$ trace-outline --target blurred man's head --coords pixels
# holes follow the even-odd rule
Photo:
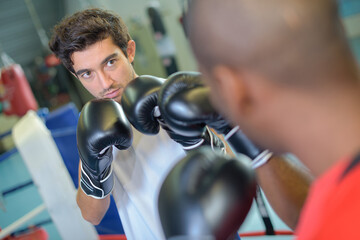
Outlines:
[[[240,125],[249,136],[268,146],[270,139],[266,140],[260,135],[271,134],[271,119],[274,114],[287,114],[278,110],[285,110],[289,105],[284,97],[280,102],[281,89],[294,89],[320,90],[336,84],[340,81],[339,76],[343,76],[355,65],[346,41],[338,14],[336,2],[329,0],[321,0],[315,1],[305,0],[193,0],[189,10],[187,25],[191,46],[198,61],[200,69],[212,90],[212,101],[217,108],[233,122]],[[274,140],[275,136],[270,136]]]

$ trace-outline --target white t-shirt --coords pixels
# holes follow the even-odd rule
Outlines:
[[[178,161],[186,155],[181,145],[170,139],[166,132],[161,129],[158,135],[144,135],[133,128],[134,137],[132,147],[126,150],[114,150],[113,172],[115,177],[115,185],[112,193],[122,222],[125,234],[128,240],[138,240],[140,239],[153,240],[165,239],[159,218],[158,211],[157,200],[161,185],[167,174]]]

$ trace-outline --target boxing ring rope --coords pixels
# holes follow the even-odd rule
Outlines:
[[[37,216],[45,210],[46,210],[46,208],[45,204],[41,204],[28,213],[11,224],[4,229],[0,231],[0,239],[7,237],[7,236],[15,231],[23,225],[32,219]]]
[[[55,192],[48,191],[50,186],[60,190],[70,196],[70,199],[75,199],[75,189],[65,166],[58,148],[55,143],[55,139],[59,139],[75,132],[77,127],[60,127],[57,129],[49,129],[44,125],[48,123],[39,113],[32,111],[20,119],[11,130],[0,135],[0,139],[12,135],[16,147],[11,149],[0,156],[0,162],[6,161],[13,154],[19,152],[20,155],[30,174],[31,178],[9,189],[2,189],[0,197],[5,196],[36,183],[37,189],[42,199],[42,204],[6,227],[0,233],[2,237],[11,234],[18,234],[31,228],[35,225],[37,227],[46,223],[52,222],[63,239],[74,239],[83,236],[89,239],[98,239],[96,231],[92,225],[81,218],[79,209],[76,206],[75,200],[64,201],[63,196]],[[22,230],[18,228],[35,217],[44,210],[48,211],[51,218],[32,224]],[[63,202],[62,211],[55,210],[57,201]],[[72,216],[70,221],[65,221],[66,215]],[[41,166],[41,169],[48,169],[49,171],[40,170],[37,166]],[[60,182],[55,179],[62,179]],[[47,160],[52,158],[52,162]]]
[[[22,217],[15,221],[5,228],[0,230],[0,239],[2,239],[9,236],[7,235],[9,235],[19,231],[19,228],[37,216],[45,210],[46,210],[46,208],[45,204],[40,204],[40,205],[36,207],[32,210]],[[34,184],[35,183],[31,180],[24,182],[14,187],[3,190],[0,194],[0,205],[4,207],[2,207],[5,212],[6,209],[2,202],[4,197],[7,195],[20,190],[28,186],[30,186]],[[18,153],[18,151],[16,147],[14,147],[4,153],[0,155],[0,162],[7,160],[11,156],[16,153]],[[2,139],[6,137],[11,135],[12,131],[11,130],[4,133],[0,134],[0,139]],[[39,226],[44,224],[45,223],[51,222],[51,219],[49,219],[39,223],[32,224],[32,226]]]

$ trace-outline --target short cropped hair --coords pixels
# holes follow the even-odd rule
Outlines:
[[[127,58],[127,46],[128,42],[131,38],[127,27],[121,17],[116,14],[106,10],[95,8],[77,12],[70,16],[66,17],[54,27],[52,36],[49,42],[49,46],[51,50],[61,61],[68,70],[75,74],[71,58],[72,54],[77,51],[81,51],[85,49],[89,46],[97,42],[105,39],[111,37],[115,44],[122,50]]]

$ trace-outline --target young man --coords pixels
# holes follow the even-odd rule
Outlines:
[[[50,48],[68,69],[96,99],[109,99],[104,101],[91,101],[85,105],[79,119],[77,131],[77,143],[80,157],[79,172],[80,187],[77,193],[77,202],[84,218],[95,225],[99,224],[109,207],[110,200],[109,193],[113,194],[127,239],[165,239],[158,216],[157,205],[158,192],[167,172],[185,155],[184,149],[204,142],[221,148],[223,143],[212,133],[207,130],[202,136],[186,137],[175,134],[168,128],[156,135],[145,135],[130,126],[119,104],[125,87],[131,82],[138,85],[131,93],[140,98],[131,104],[147,105],[141,94],[149,90],[144,82],[152,81],[161,85],[164,80],[150,76],[139,77],[134,70],[133,64],[135,53],[135,42],[131,39],[126,26],[120,17],[107,11],[99,9],[89,9],[76,13],[60,22],[54,29],[54,33],[49,43]],[[154,117],[148,116],[149,122],[144,123],[147,127],[154,123],[149,120]]]
[[[53,36],[49,44],[52,51],[57,55],[68,70],[74,74],[88,91],[95,97],[99,99],[112,99],[120,103],[124,88],[137,76],[132,64],[135,54],[135,43],[131,38],[125,25],[120,17],[106,11],[98,9],[89,9],[75,14],[65,19],[55,27]],[[128,239],[154,239],[163,239],[163,234],[157,216],[156,204],[157,192],[166,173],[184,154],[181,146],[170,139],[166,132],[162,131],[157,136],[150,136],[142,135],[133,128],[134,138],[132,145],[129,149],[120,151],[114,150],[113,162],[112,166],[115,177],[115,186],[112,193],[116,202],[123,226]],[[286,159],[278,158],[278,161],[272,161],[264,166],[264,178],[269,179],[264,182],[264,190],[275,191],[270,195],[270,201],[279,214],[289,226],[293,227],[297,221],[297,215],[300,209],[310,181],[305,172],[297,173],[297,167]],[[77,198],[78,204],[85,219],[95,224],[99,223],[107,210],[109,205],[109,196],[93,197],[85,193],[86,189],[79,188]],[[89,119],[96,119],[101,118],[99,109],[95,109],[98,115],[85,115],[79,118],[83,124]],[[176,141],[183,145],[182,137],[176,136]],[[291,181],[287,181],[287,175],[295,176]],[[295,190],[294,185],[301,185]],[[85,175],[83,170],[80,175]]]
[[[89,9],[75,14],[65,19],[55,27],[53,36],[49,44],[51,49],[61,60],[65,66],[96,99],[113,99],[119,103],[125,86],[137,76],[132,64],[135,56],[135,43],[131,38],[125,25],[121,18],[109,12],[99,9]],[[163,239],[163,234],[159,223],[156,219],[157,214],[156,207],[157,191],[166,171],[184,155],[181,145],[171,140],[163,130],[156,136],[142,135],[134,129],[126,129],[133,132],[133,141],[129,132],[128,135],[127,150],[113,150],[111,158],[113,159],[112,168],[114,179],[109,179],[112,191],[127,239]],[[110,201],[109,191],[105,196],[94,196],[86,193],[86,188],[82,186],[77,193],[77,202],[85,219],[94,224],[99,224],[108,209]],[[87,112],[78,121],[83,123],[89,120],[101,118],[105,113],[108,119],[110,114],[101,109],[96,109],[95,115],[91,115]],[[85,134],[80,137],[78,127],[78,140],[86,139]],[[78,146],[80,154],[87,151]],[[108,178],[113,178],[109,173]],[[83,176],[81,170],[79,176]]]
[[[193,0],[189,11],[188,26],[191,45],[199,63],[199,67],[212,91],[212,103],[235,124],[238,124],[249,137],[262,146],[278,153],[292,152],[307,166],[316,177],[300,219],[296,233],[299,239],[360,239],[360,234],[357,221],[360,212],[360,204],[356,201],[360,196],[358,181],[360,177],[359,153],[360,147],[360,90],[357,64],[349,47],[338,12],[336,1],[330,0],[307,1],[299,0],[286,1],[282,0],[263,1],[259,0]]]

